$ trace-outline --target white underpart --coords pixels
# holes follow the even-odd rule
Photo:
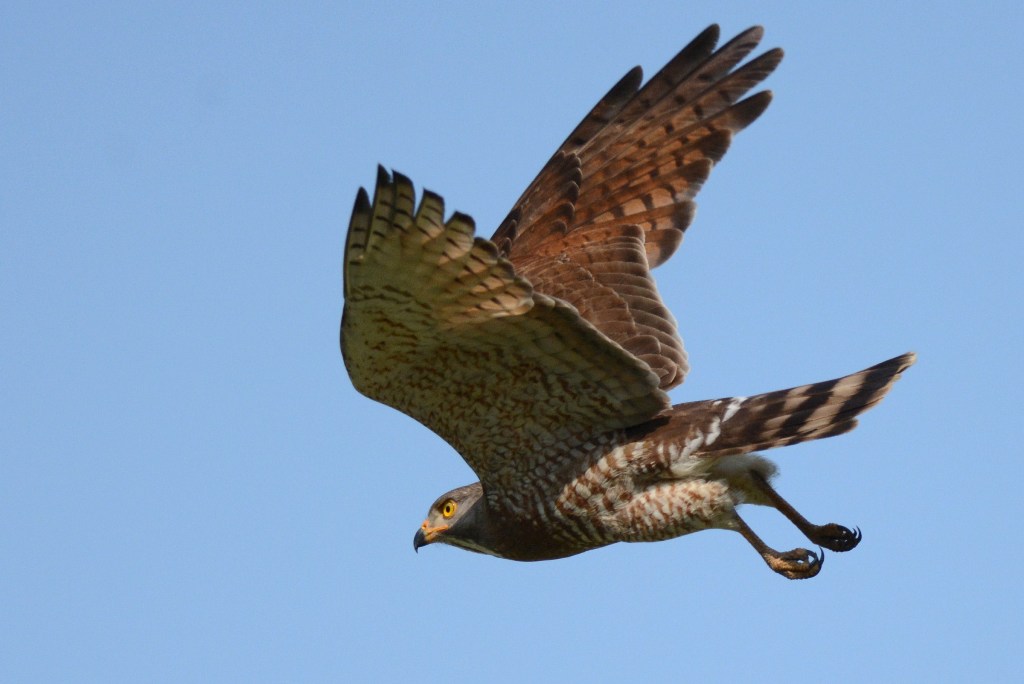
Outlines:
[[[757,452],[748,454],[736,454],[715,459],[711,472],[714,476],[731,481],[745,478],[752,469],[757,471],[766,479],[771,479],[777,473],[777,466]]]
[[[687,440],[680,456],[681,459],[685,459],[690,457],[704,442],[705,437],[702,431],[697,430],[695,436],[689,440]]]
[[[771,480],[777,473],[776,465],[757,453],[750,453],[727,456],[714,460],[708,475],[711,478],[724,480],[729,483],[730,489],[736,503],[748,503],[760,505],[772,505],[758,488],[754,487],[749,475],[752,470],[757,472],[766,480]]]
[[[699,429],[692,438],[686,441],[681,451],[677,446],[670,446],[670,453],[672,457],[672,464],[670,470],[675,477],[682,479],[694,477],[700,477],[708,471],[709,463],[704,459],[695,459],[690,457],[705,443],[705,435]]]
[[[671,472],[676,478],[704,477],[710,471],[711,465],[707,460],[690,458],[702,447],[713,444],[721,435],[723,424],[733,417],[739,410],[748,398],[741,396],[730,399],[721,417],[715,417],[712,421],[706,434],[702,430],[697,430],[692,438],[686,441],[681,449],[677,444],[667,444],[672,463]]]

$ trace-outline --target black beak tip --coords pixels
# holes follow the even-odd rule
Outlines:
[[[419,548],[428,544],[425,534],[421,528],[415,534],[413,543],[414,549],[417,553]]]

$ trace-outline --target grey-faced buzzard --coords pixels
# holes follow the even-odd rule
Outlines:
[[[770,92],[745,95],[775,69],[783,55],[777,48],[739,65],[758,44],[763,30],[753,27],[716,50],[718,27],[706,29],[643,87],[640,68],[629,71],[585,117],[532,182],[489,241],[476,237],[472,218],[456,212],[445,221],[442,197],[425,190],[418,204],[409,179],[380,169],[372,201],[362,188],[357,196],[345,247],[341,348],[352,382],[360,392],[412,416],[446,440],[474,470],[480,481],[439,496],[414,538],[415,548],[437,541],[516,561],[556,559],[617,542],[663,540],[710,528],[737,530],[773,570],[792,579],[817,575],[825,554],[801,548],[781,553],[767,546],[736,513],[740,503],[772,506],[788,517],[813,544],[838,552],[856,547],[861,533],[838,524],[810,524],[768,484],[776,467],[754,451],[837,435],[852,430],[860,413],[878,403],[915,357],[908,353],[844,378],[760,395],[671,404],[665,391],[683,382],[689,363],[673,317],[663,303],[650,271],[672,257],[694,215],[694,197],[737,133],[757,118],[770,103]]]

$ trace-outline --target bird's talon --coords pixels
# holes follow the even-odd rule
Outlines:
[[[774,571],[790,579],[804,579],[816,576],[820,570],[824,559],[824,553],[820,548],[818,553],[803,548],[799,548],[787,552],[777,553],[765,556],[765,560]]]
[[[857,546],[863,537],[859,528],[852,529],[833,523],[815,527],[812,541],[829,550],[837,552],[849,551]]]

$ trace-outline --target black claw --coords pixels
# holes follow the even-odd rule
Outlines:
[[[850,529],[834,523],[830,523],[816,528],[813,541],[831,551],[840,552],[848,551],[856,547],[861,540],[862,536],[859,528]]]

